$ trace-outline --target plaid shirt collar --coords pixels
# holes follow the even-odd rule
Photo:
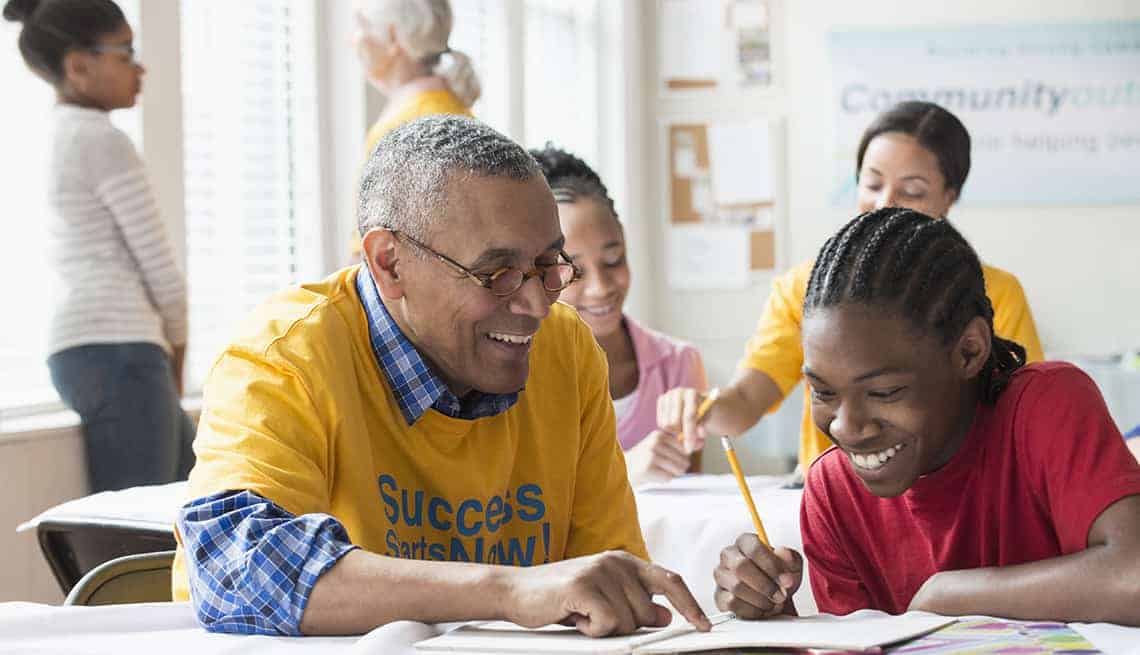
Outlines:
[[[413,424],[431,407],[450,417],[470,420],[497,415],[507,410],[517,401],[518,393],[492,394],[472,390],[461,399],[451,392],[440,378],[427,365],[424,359],[398,327],[381,301],[375,282],[367,265],[361,264],[356,277],[356,287],[368,322],[371,345],[376,360],[396,398],[400,409],[408,425]]]

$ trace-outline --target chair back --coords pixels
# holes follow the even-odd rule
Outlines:
[[[171,574],[175,551],[174,550],[124,556],[105,562],[84,575],[68,594],[63,605],[100,605],[171,601]]]

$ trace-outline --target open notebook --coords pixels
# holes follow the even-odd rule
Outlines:
[[[572,628],[553,626],[533,630],[502,622],[483,622],[468,624],[441,636],[415,643],[417,652],[516,653],[544,653],[612,655],[644,655],[752,647],[810,648],[836,650],[865,651],[918,637],[954,622],[952,618],[916,612],[898,616],[870,615],[784,617],[762,621],[742,621],[728,614],[713,616],[713,631],[701,634],[688,624],[656,630],[644,629],[628,636],[593,639],[580,634]]]

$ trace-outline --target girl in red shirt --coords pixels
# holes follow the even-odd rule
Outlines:
[[[1094,383],[1077,368],[1059,361],[1026,365],[1023,347],[993,335],[992,314],[976,252],[948,221],[934,220],[911,209],[885,208],[859,216],[845,226],[823,246],[808,283],[803,321],[804,373],[811,386],[813,420],[834,444],[808,470],[800,526],[819,611],[841,615],[864,607],[898,614],[912,608],[950,615],[981,614],[1014,618],[1140,624],[1140,466],[1129,453]],[[786,548],[769,551],[750,533],[723,550],[715,574],[717,606],[749,619],[794,612],[790,599],[803,576],[801,555]]]

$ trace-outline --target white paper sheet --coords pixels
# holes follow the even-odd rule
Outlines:
[[[717,80],[721,74],[720,48],[716,45],[723,41],[723,6],[719,0],[664,0],[662,7],[662,32],[661,37],[662,75],[665,80]]]
[[[873,611],[840,617],[821,615],[810,617],[784,617],[757,622],[730,619],[731,615],[711,617],[715,625],[711,632],[699,633],[685,623],[659,631],[640,631],[631,636],[595,639],[570,631],[532,630],[501,624],[490,626],[472,625],[414,645],[418,652],[574,653],[651,655],[748,647],[830,648],[844,650],[865,650],[913,638],[954,622],[955,619],[917,612],[898,616],[887,616]]]
[[[672,226],[667,236],[667,278],[670,286],[675,289],[723,289],[746,288],[749,283],[749,264],[750,237],[748,227],[697,224]]]
[[[638,655],[654,655],[667,653],[754,647],[811,648],[863,651],[916,637],[953,623],[956,619],[918,612],[913,612],[898,616],[885,616],[873,613],[868,616],[857,613],[842,617],[819,615],[812,617],[783,617],[761,621],[731,621],[716,627],[709,633],[692,633],[672,638],[660,643],[637,649]]]
[[[764,120],[755,120],[747,122],[711,124],[708,128],[708,143],[714,200],[718,204],[730,205],[769,202],[773,200],[773,174],[768,122]]]

